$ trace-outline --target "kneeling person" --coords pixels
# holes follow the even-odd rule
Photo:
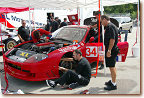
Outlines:
[[[89,84],[91,76],[91,67],[87,59],[83,57],[82,58],[82,54],[81,51],[77,49],[77,51],[76,49],[73,53],[73,57],[75,61],[76,60],[77,65],[75,69],[74,70],[74,71],[61,67],[59,67],[59,70],[64,71],[66,72],[61,76],[63,77],[61,77],[57,80],[56,81],[48,80],[47,83],[48,84],[52,87],[54,88],[57,84],[59,84],[63,86],[65,84],[69,84],[69,88],[76,88],[78,86],[82,85],[84,86]]]

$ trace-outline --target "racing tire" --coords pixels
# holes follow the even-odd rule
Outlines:
[[[63,67],[68,69],[72,69],[72,62],[70,61],[62,61],[60,65],[60,67]]]
[[[72,62],[70,61],[61,61],[59,65],[61,67],[67,68],[68,69],[72,69]],[[63,72],[59,70],[59,72],[60,78],[63,74]]]
[[[5,51],[7,51],[14,47],[16,44],[17,46],[17,42],[13,39],[8,39],[5,43]]]

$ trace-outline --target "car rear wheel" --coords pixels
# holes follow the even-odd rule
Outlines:
[[[5,51],[7,51],[14,47],[16,44],[17,46],[17,42],[13,39],[8,39],[5,43]]]

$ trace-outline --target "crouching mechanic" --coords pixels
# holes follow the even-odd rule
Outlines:
[[[82,54],[81,51],[77,49],[77,51],[76,49],[73,53],[73,58],[71,59],[75,58],[73,59],[76,60],[76,66],[73,72],[72,70],[61,67],[59,67],[59,70],[66,72],[57,80],[55,81],[50,80],[46,81],[48,85],[54,88],[57,84],[60,84],[62,86],[65,84],[69,84],[69,88],[73,88],[72,89],[77,87],[81,85],[85,86],[89,84],[91,76],[91,67],[87,59],[83,57],[82,58]]]
[[[42,29],[36,29],[38,30],[34,30],[31,34],[32,39],[34,43],[38,42],[40,39],[40,37],[44,34],[49,36],[47,38],[46,36],[45,42],[48,42],[49,38],[53,35],[50,34],[52,33]]]

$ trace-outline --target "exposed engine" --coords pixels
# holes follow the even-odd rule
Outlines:
[[[36,43],[38,44],[31,43],[27,43],[19,46],[13,49],[7,56],[8,58],[14,60],[18,62],[23,62],[32,56],[37,54],[38,55],[42,55],[38,57],[46,57],[47,54],[57,49],[70,45],[71,44],[67,44],[55,42],[54,43],[52,42],[50,43]]]
[[[37,53],[42,53],[47,54],[55,50],[63,47],[68,46],[68,44],[60,43],[54,43],[41,45],[39,44],[28,43],[26,44],[25,44],[19,47],[19,48],[29,51],[33,51]]]

